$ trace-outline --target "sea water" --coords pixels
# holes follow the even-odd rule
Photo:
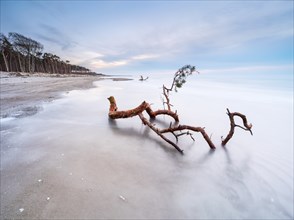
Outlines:
[[[148,81],[139,81],[137,76],[133,81],[113,81],[109,80],[97,81],[94,88],[87,90],[75,90],[64,94],[62,98],[44,104],[38,114],[28,117],[1,121],[1,216],[11,218],[57,218],[84,219],[88,218],[133,219],[260,219],[293,219],[293,83],[293,76],[281,77],[274,75],[242,75],[236,74],[196,74],[189,77],[186,84],[179,91],[170,93],[172,108],[178,112],[181,124],[204,127],[216,146],[216,150],[212,151],[200,134],[194,133],[195,142],[188,136],[181,136],[178,144],[184,151],[184,155],[179,154],[172,146],[165,142],[151,130],[143,125],[139,117],[113,120],[108,118],[109,96],[115,96],[119,110],[131,109],[146,101],[151,104],[152,109],[163,109],[162,94],[162,85],[170,86],[173,75],[150,74]],[[253,136],[247,131],[237,128],[233,137],[225,147],[221,147],[221,137],[228,133],[230,126],[229,118],[226,114],[227,107],[232,112],[239,112],[246,115],[249,122],[253,124]],[[172,119],[167,116],[162,116],[151,123],[161,128],[169,126]],[[176,141],[172,135],[167,135],[171,140]],[[240,125],[242,120],[236,119]]]

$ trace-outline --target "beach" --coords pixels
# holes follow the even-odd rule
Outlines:
[[[0,97],[1,107],[1,118],[12,116],[23,117],[34,114],[37,112],[43,102],[48,102],[59,97],[62,93],[76,89],[84,89],[93,87],[93,82],[101,79],[101,75],[94,76],[90,75],[66,74],[62,75],[58,74],[48,74],[42,73],[28,74],[24,73],[20,74],[3,72],[0,72],[1,87],[0,89],[1,93]]]
[[[107,219],[124,220],[192,219],[221,220],[227,219],[270,220],[294,220],[294,81],[293,68],[294,6],[293,1],[42,1],[18,1],[0,0],[0,177],[0,219]]]
[[[293,219],[293,213],[293,114],[293,90],[289,79],[285,78],[282,83],[267,75],[258,74],[259,78],[239,74],[227,75],[221,73],[192,75],[178,93],[171,93],[171,103],[179,115],[181,125],[185,124],[204,127],[216,146],[216,150],[211,150],[204,139],[198,133],[194,134],[195,141],[186,136],[180,136],[178,144],[184,151],[183,156],[146,127],[138,117],[114,120],[108,118],[109,103],[107,97],[115,96],[119,110],[124,110],[134,108],[144,101],[152,104],[152,109],[162,109],[162,84],[169,85],[172,79],[170,75],[151,74],[148,80],[116,81],[88,77],[74,78],[16,78],[4,84],[5,92],[1,89],[1,105],[5,101],[7,117],[1,117],[1,219]],[[253,123],[253,136],[248,132],[237,128],[233,138],[225,147],[221,147],[221,137],[228,133],[230,123],[225,108],[245,114],[249,123]],[[169,127],[172,120],[163,115],[152,122],[159,127]],[[20,114],[12,109],[22,109],[26,106],[38,108],[31,114]],[[22,104],[8,104],[18,95]]]

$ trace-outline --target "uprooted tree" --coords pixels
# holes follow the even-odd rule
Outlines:
[[[152,130],[160,137],[175,148],[181,153],[183,154],[183,151],[177,144],[179,137],[186,135],[191,137],[194,142],[193,133],[190,132],[199,132],[203,137],[211,149],[215,149],[216,148],[210,137],[207,134],[204,127],[198,127],[187,125],[183,125],[179,124],[179,117],[176,110],[175,112],[171,110],[172,105],[170,102],[170,92],[174,91],[176,92],[185,84],[187,77],[195,72],[197,72],[194,66],[186,65],[178,70],[174,75],[172,83],[170,87],[162,86],[163,94],[163,101],[164,109],[160,109],[155,111],[152,110],[151,106],[148,102],[144,101],[138,106],[135,108],[123,111],[119,111],[116,102],[115,98],[111,95],[108,99],[110,103],[109,114],[108,114],[110,119],[115,119],[128,118],[138,116],[141,120],[144,125],[149,127]],[[236,112],[231,113],[227,108],[227,113],[229,117],[231,127],[229,132],[225,139],[222,140],[222,146],[225,146],[228,142],[233,136],[235,127],[238,127],[250,132],[252,136],[253,134],[251,130],[253,124],[248,124],[246,116],[240,113]],[[159,128],[144,116],[143,112],[147,113],[151,119],[155,119],[159,115],[167,115],[174,119],[175,123],[170,123],[170,125],[166,128],[161,129]],[[243,122],[243,127],[236,124],[234,119],[235,115],[241,118]],[[176,143],[172,141],[164,135],[168,133],[172,134],[176,138]]]

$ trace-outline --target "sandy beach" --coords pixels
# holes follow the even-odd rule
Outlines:
[[[40,73],[32,74],[8,73],[4,72],[0,72],[1,88],[1,94],[0,98],[1,104],[1,118],[4,118],[12,116],[15,117],[23,117],[35,114],[42,103],[50,101],[59,97],[62,93],[76,89],[84,89],[93,87],[93,82],[101,79],[101,76],[81,75],[74,74],[68,75],[48,74]]]
[[[7,117],[1,119],[1,219],[245,219],[293,219],[293,213],[293,132],[293,124],[286,121],[293,121],[293,91],[284,86],[271,86],[275,81],[275,77],[262,87],[259,82],[265,82],[261,75],[261,81],[254,80],[248,75],[241,79],[223,75],[193,75],[181,91],[172,94],[172,102],[180,116],[181,123],[197,126],[205,126],[216,146],[216,151],[211,151],[204,139],[195,132],[195,143],[188,137],[179,140],[179,144],[184,151],[184,156],[160,139],[136,117],[111,121],[108,117],[109,103],[107,99],[111,94],[116,98],[119,109],[130,109],[145,100],[151,103],[154,110],[162,107],[160,96],[162,89],[162,83],[170,82],[170,77],[163,74],[150,76],[148,80],[143,82],[138,80],[126,81],[98,80],[102,78],[83,77],[79,78],[15,77],[1,78],[1,105],[5,106]],[[239,128],[225,149],[220,144],[221,136],[228,132],[229,121],[225,112],[227,106],[233,111],[239,111],[245,114],[253,125],[253,136]],[[159,126],[170,126],[170,117],[161,117],[152,122]],[[275,126],[269,126],[268,121],[269,117]],[[272,140],[269,136],[278,137]]]
[[[294,11],[293,1],[82,1],[0,1],[0,219],[40,220],[63,219],[109,219],[114,220],[203,219],[294,220],[294,67],[293,63]]]

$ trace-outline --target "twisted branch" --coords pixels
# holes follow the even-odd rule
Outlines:
[[[200,132],[208,144],[211,149],[215,149],[215,147],[211,140],[202,127],[195,127],[187,125],[178,125],[174,127],[170,124],[169,128],[163,129],[158,128],[154,125],[150,123],[150,121],[145,118],[142,111],[146,111],[150,117],[150,118],[154,118],[158,115],[163,114],[171,116],[177,122],[179,121],[177,113],[167,110],[161,110],[153,111],[148,103],[144,101],[136,108],[124,111],[118,111],[115,99],[112,95],[108,99],[110,103],[109,114],[108,114],[111,119],[127,118],[132,117],[138,115],[144,125],[146,125],[164,140],[168,143],[174,147],[181,153],[184,151],[176,144],[164,136],[165,133],[172,133],[175,137],[177,142],[179,136],[185,135],[189,135],[194,142],[194,139],[192,135],[189,131]],[[184,130],[189,130],[185,132],[181,132]],[[179,130],[180,134],[176,134]]]
[[[167,110],[161,110],[153,111],[150,106],[150,104],[144,101],[137,107],[136,108],[124,111],[118,111],[118,110],[115,99],[112,95],[108,99],[110,103],[109,113],[108,114],[111,119],[128,118],[139,115],[141,113],[144,111],[146,111],[150,117],[150,118],[154,118],[158,115],[163,115],[161,114],[168,115],[173,118],[177,123],[179,120],[179,118],[176,112],[174,112]]]
[[[246,116],[240,113],[236,112],[231,113],[227,107],[227,115],[229,116],[230,122],[230,130],[228,134],[225,139],[222,140],[222,146],[225,146],[227,143],[233,136],[235,129],[235,127],[238,127],[246,131],[249,131],[253,136],[252,130],[251,132],[252,124],[248,124]],[[237,116],[241,118],[243,122],[244,127],[241,126],[236,124],[234,118],[234,116]]]
[[[183,154],[183,150],[181,149],[174,143],[164,136],[160,131],[160,130],[153,125],[144,117],[142,113],[138,114],[138,115],[142,121],[144,125],[146,125],[158,135],[164,140],[170,144],[174,147],[182,154]]]
[[[187,125],[179,125],[175,127],[168,127],[170,128],[160,130],[160,133],[165,133],[179,131],[186,130],[190,130],[195,132],[199,132],[201,133],[203,137],[206,141],[211,149],[215,149],[215,145],[214,145],[209,137],[205,131],[204,128],[200,127],[195,127]],[[191,135],[189,134],[191,133],[187,132],[179,135],[179,136],[184,134]],[[191,138],[193,139],[192,136]]]

